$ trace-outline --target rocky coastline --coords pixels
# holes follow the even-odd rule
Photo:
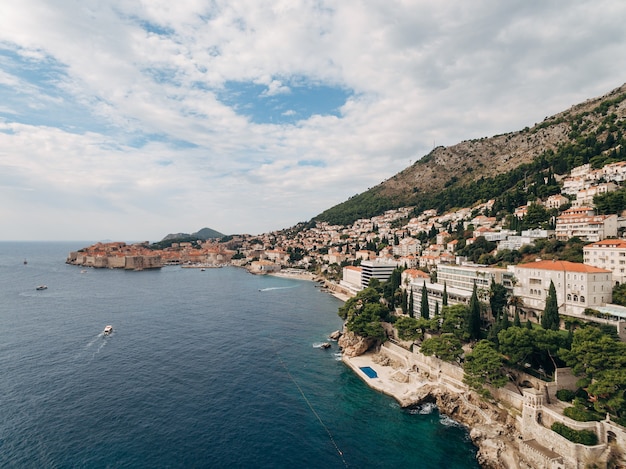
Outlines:
[[[368,340],[348,332],[338,337],[338,344],[342,351],[342,360],[349,367],[370,387],[394,398],[404,408],[416,406],[429,402],[435,403],[441,413],[446,415],[469,429],[470,438],[478,450],[477,460],[481,467],[491,469],[527,469],[532,467],[524,463],[518,448],[522,437],[516,426],[515,418],[505,409],[496,403],[486,401],[477,394],[461,384],[456,385],[439,379],[432,379],[418,372],[407,372],[399,359],[395,359],[384,353],[368,351],[373,344]],[[377,377],[371,378],[362,371],[361,367],[370,367],[376,371]]]

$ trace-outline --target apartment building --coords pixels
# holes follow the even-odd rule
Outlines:
[[[556,289],[559,313],[574,316],[583,316],[583,311],[587,308],[595,309],[612,301],[612,271],[585,264],[552,260],[541,260],[537,261],[508,267],[514,272],[515,283],[513,294],[523,301],[523,310],[534,312],[536,316],[540,317],[545,307],[546,300],[551,281]]]
[[[409,291],[413,293],[413,306],[414,316],[418,318],[422,317],[421,306],[423,288],[426,284],[427,295],[429,307],[429,314],[431,318],[438,307],[441,314],[443,303],[443,294],[445,286],[449,306],[457,304],[469,304],[473,291],[452,287],[438,283],[431,283],[424,279],[417,279],[409,285]]]
[[[340,286],[344,287],[353,294],[358,293],[362,288],[362,284],[361,280],[362,276],[362,268],[357,266],[347,266],[342,269],[342,279],[340,282]]]
[[[398,267],[397,262],[389,260],[381,261],[380,259],[375,261],[361,261],[361,287],[366,288],[369,284],[370,278],[376,278],[382,282],[387,281],[391,275],[394,269]]]
[[[467,291],[472,292],[475,283],[482,301],[488,300],[488,296],[492,280],[496,283],[502,284],[511,294],[513,290],[513,273],[506,269],[500,268],[494,268],[473,264],[462,265],[446,264],[439,264],[437,267],[437,283],[442,285],[445,283],[449,289],[451,287]]]
[[[584,261],[585,264],[612,271],[612,276],[613,284],[622,284],[626,279],[626,240],[620,239],[607,239],[587,245],[583,247]]]
[[[576,208],[571,208],[563,212],[556,220],[556,227],[555,232],[557,239],[566,241],[574,236],[586,241],[595,242],[612,237],[617,237],[618,227],[618,218],[616,214],[606,215],[594,215],[594,211],[589,207],[580,207]]]

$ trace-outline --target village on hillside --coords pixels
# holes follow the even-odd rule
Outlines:
[[[326,279],[328,287],[339,296],[350,297],[367,287],[372,277],[385,282],[396,268],[402,268],[402,287],[412,294],[414,316],[420,317],[421,295],[425,284],[431,312],[440,304],[445,284],[450,303],[468,303],[475,283],[485,301],[492,280],[506,288],[510,296],[518,298],[524,315],[536,320],[543,309],[550,281],[555,283],[560,314],[588,319],[609,318],[615,321],[626,319],[626,309],[612,304],[612,289],[626,280],[626,239],[620,239],[626,229],[626,218],[620,214],[596,215],[593,197],[617,190],[626,178],[626,162],[616,162],[594,171],[589,164],[576,168],[561,181],[562,191],[543,200],[535,200],[517,208],[512,216],[522,221],[536,205],[560,212],[551,222],[553,229],[538,227],[518,232],[504,226],[511,221],[488,216],[494,200],[440,215],[432,209],[411,218],[412,207],[390,210],[379,216],[355,221],[351,226],[338,226],[319,222],[308,228],[285,230],[258,235],[233,235],[217,240],[173,243],[167,248],[155,250],[146,242],[127,245],[123,242],[99,243],[70,253],[66,263],[91,267],[140,270],[172,265],[212,267],[230,264],[245,267],[252,273],[275,273],[285,269],[303,269]],[[567,241],[575,237],[584,242],[584,263],[534,258],[534,262],[512,262],[511,252],[533,253],[531,246],[543,240]],[[461,242],[467,248],[478,244],[482,253],[475,262],[458,253]]]

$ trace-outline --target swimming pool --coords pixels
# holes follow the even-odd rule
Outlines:
[[[364,366],[366,367],[360,367],[361,370],[370,378],[376,378],[378,377],[376,371],[370,367],[368,366]]]

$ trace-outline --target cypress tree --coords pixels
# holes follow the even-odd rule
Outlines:
[[[435,302],[435,308],[434,317],[438,317],[439,315],[439,303],[437,302]]]
[[[511,326],[508,315],[506,311],[503,311],[502,320],[501,318],[500,325],[500,329],[503,330],[507,329]]]
[[[559,330],[560,322],[558,311],[558,305],[557,301],[556,290],[553,282],[551,281],[546,302],[545,308],[542,315],[541,320],[541,325],[544,329]]]
[[[469,309],[468,328],[468,332],[470,336],[470,339],[477,340],[480,338],[480,306],[477,294],[477,288],[476,283],[474,283],[473,292],[470,300]]]
[[[410,294],[409,298],[408,311],[409,316],[413,318],[414,316],[414,302],[413,291],[412,288]]]
[[[448,302],[447,285],[445,281],[444,280],[444,285],[442,302],[442,306],[448,306]]]
[[[521,322],[520,318],[519,313],[516,308],[515,312],[513,325],[516,327],[521,327]]]
[[[424,281],[421,298],[420,317],[425,319],[429,319],[430,317],[429,310],[428,295],[425,281]]]

